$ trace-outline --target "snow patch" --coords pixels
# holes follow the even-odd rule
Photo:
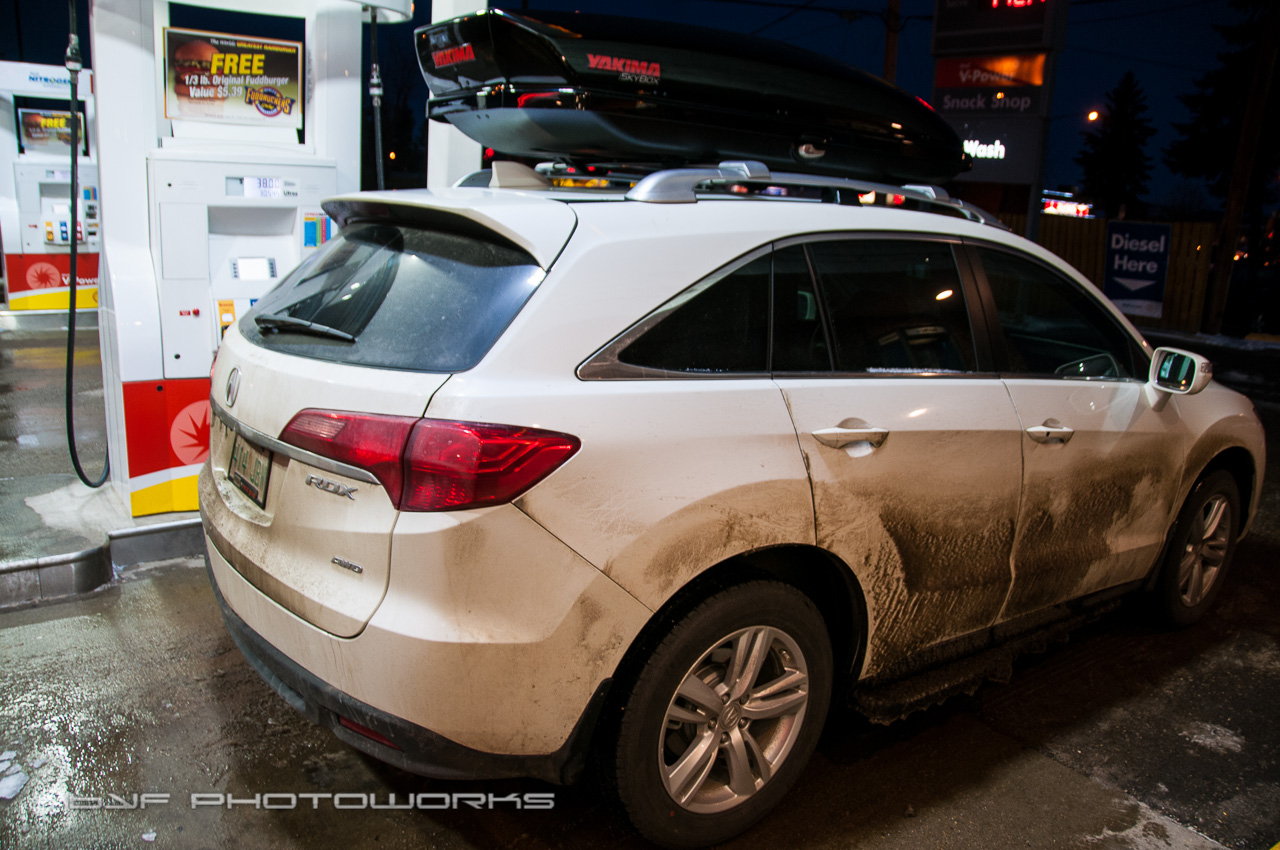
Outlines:
[[[25,499],[26,504],[40,516],[47,527],[74,531],[89,539],[105,538],[108,532],[133,525],[128,513],[112,487],[105,487],[97,490],[91,489],[78,481],[49,493],[29,497]]]
[[[1245,742],[1244,738],[1231,730],[1214,724],[1197,721],[1190,724],[1188,728],[1180,732],[1181,736],[1188,739],[1193,743],[1220,754],[1237,753],[1242,752]]]
[[[0,799],[12,799],[18,795],[29,780],[28,775],[22,771],[0,778]]]
[[[1108,848],[1125,848],[1129,850],[1226,850],[1223,845],[1173,820],[1158,813],[1145,804],[1138,801],[1133,801],[1137,815],[1135,823],[1124,830],[1116,831],[1105,829],[1101,835],[1090,838],[1086,846],[1098,846]]]

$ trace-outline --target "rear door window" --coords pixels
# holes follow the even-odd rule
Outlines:
[[[393,369],[433,372],[453,372],[467,369],[479,362],[532,294],[545,275],[531,256],[509,245],[458,234],[379,223],[350,225],[263,297],[237,327],[249,341],[269,349],[314,359]]]
[[[640,321],[581,366],[579,376],[587,379],[746,376],[769,374],[876,373],[972,373],[978,369],[973,332],[951,242],[926,239],[818,238],[795,241],[771,251],[765,248],[689,288]]]
[[[794,244],[775,251],[773,257],[773,325],[772,370],[776,372],[830,372],[832,365],[827,338],[822,319],[822,312],[804,245]]]
[[[860,373],[891,372],[971,372],[977,370],[973,336],[961,284],[951,245],[942,241],[875,239],[843,239],[808,243],[831,336],[832,353],[836,371]]]

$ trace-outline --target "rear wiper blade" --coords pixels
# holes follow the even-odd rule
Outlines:
[[[284,329],[326,337],[355,343],[356,337],[344,331],[321,324],[288,316],[277,314],[264,314],[254,316],[255,323],[260,329],[275,331]]]

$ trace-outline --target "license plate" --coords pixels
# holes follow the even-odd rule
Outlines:
[[[227,477],[243,492],[258,505],[265,508],[267,488],[271,467],[271,453],[258,448],[236,434],[233,443]]]

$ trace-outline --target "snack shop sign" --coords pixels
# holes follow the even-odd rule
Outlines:
[[[166,118],[223,123],[265,125],[301,129],[304,123],[301,99],[302,43],[228,34],[171,28],[164,28],[165,86],[165,114]]]

